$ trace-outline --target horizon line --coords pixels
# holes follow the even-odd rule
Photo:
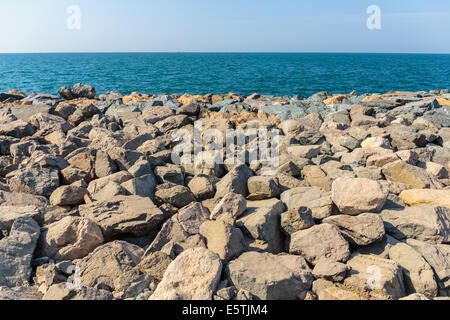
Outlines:
[[[179,53],[218,54],[234,54],[238,53],[247,54],[316,54],[393,54],[430,55],[450,55],[450,52],[446,53],[447,52],[383,52],[347,51],[286,51],[35,51],[31,52],[0,52],[0,54],[117,54],[121,53],[125,54],[144,53]]]

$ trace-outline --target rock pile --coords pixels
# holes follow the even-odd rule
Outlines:
[[[393,92],[369,95],[318,93],[308,98],[229,94],[187,95],[157,95],[136,93],[126,96],[118,92],[108,92],[97,97],[93,86],[78,84],[72,87],[61,87],[58,96],[34,93],[27,95],[15,90],[0,95],[0,299],[93,300],[205,299],[228,300],[268,299],[313,300],[420,299],[443,299],[450,296],[450,96],[448,90],[425,92]],[[174,153],[180,145],[179,129],[196,134],[196,123],[201,120],[200,149],[192,157],[196,159],[208,155],[223,156],[225,141],[205,139],[207,129],[214,129],[225,137],[228,130],[279,130],[278,143],[269,142],[279,150],[276,170],[265,171],[262,160],[232,163],[213,161],[178,162]],[[247,138],[243,148],[232,144],[232,151],[248,159],[255,139]],[[189,152],[196,144],[187,143]]]

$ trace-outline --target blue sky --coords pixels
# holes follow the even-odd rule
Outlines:
[[[1,0],[0,5],[0,27],[1,33],[0,52],[105,52],[168,51],[232,52],[402,52],[450,53],[450,0],[239,0],[20,0]],[[381,8],[382,30],[367,30],[366,23],[368,16],[366,10],[369,5],[377,5]],[[70,5],[78,5],[81,10],[81,30],[69,30],[65,24],[68,18],[67,9]]]

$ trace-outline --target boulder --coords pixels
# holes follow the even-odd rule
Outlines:
[[[289,236],[298,231],[304,230],[309,228],[315,225],[314,219],[313,219],[311,210],[306,207],[301,207],[298,209],[292,209],[285,212],[281,214],[281,227],[285,235]]]
[[[403,273],[401,267],[394,261],[380,258],[375,256],[356,254],[347,262],[347,266],[351,269],[348,276],[344,282],[346,286],[356,288],[369,294],[373,299],[382,300],[395,300],[407,296],[403,281]]]
[[[40,229],[36,221],[29,217],[22,217],[14,221],[8,236],[0,240],[0,286],[14,287],[25,286],[29,285],[32,269],[31,263],[40,233]]]
[[[190,190],[186,187],[181,185],[177,185],[170,183],[162,185],[158,186],[155,193],[155,198],[162,203],[167,203],[176,207],[181,208],[191,203],[197,201],[193,195]]]
[[[297,209],[303,206],[311,209],[313,218],[316,219],[324,219],[332,214],[333,203],[331,197],[331,193],[327,192],[322,189],[318,187],[297,187],[284,192],[281,195],[281,200],[286,206],[289,210],[293,209]]]
[[[226,268],[226,274],[231,284],[240,290],[246,290],[259,299],[264,300],[298,300],[303,292],[308,291],[311,287],[313,279],[311,271],[306,262],[302,257],[291,255],[275,255],[268,253],[248,252],[243,254],[237,259],[230,262]]]
[[[196,248],[187,250],[178,256],[169,266],[166,271],[162,280],[150,298],[152,300],[211,300],[219,282],[222,270],[222,264],[218,256],[209,250],[202,248]]]
[[[290,254],[302,255],[308,262],[314,266],[323,258],[336,262],[346,262],[350,255],[350,250],[348,242],[344,239],[339,230],[336,226],[329,224],[320,224],[312,227],[308,229],[299,231],[291,235],[289,250]]]
[[[63,186],[59,187],[54,191],[52,193],[50,197],[50,202],[52,205],[63,206],[71,206],[81,204],[84,202],[84,196],[88,193],[85,187],[74,186],[70,186]]]
[[[210,219],[213,220],[221,220],[229,223],[234,225],[236,219],[240,217],[244,213],[247,208],[247,202],[244,196],[231,192],[223,197],[217,204],[211,212]]]
[[[262,240],[267,246],[266,251],[276,254],[282,252],[284,246],[280,222],[280,215],[283,211],[283,207],[280,201],[276,200],[276,202],[269,200],[265,200],[261,201],[249,201],[246,210],[242,216],[237,220],[236,225],[238,227],[242,230],[244,234],[255,240]]]
[[[431,267],[422,256],[420,253],[411,247],[404,243],[398,243],[389,249],[389,259],[398,263],[403,270],[406,292],[410,294],[417,293],[422,294],[430,298],[436,297],[438,293],[438,287],[436,282],[434,279],[434,273]]]
[[[247,181],[253,176],[253,172],[245,165],[239,165],[231,170],[228,174],[223,177],[220,182],[217,183],[216,187],[217,191],[215,197],[220,198],[224,197],[228,193],[232,192],[243,195],[243,196],[247,196],[249,193],[247,185]]]
[[[96,248],[103,243],[103,236],[100,228],[91,220],[84,218],[68,216],[59,221],[53,223],[47,226],[41,237],[42,254],[56,260],[71,260],[83,258],[93,251]]]
[[[0,206],[0,231],[9,231],[11,228],[15,220],[24,217],[29,217],[34,219],[38,224],[43,222],[43,209],[41,209],[37,206],[28,206],[24,207],[20,206]]]
[[[78,83],[72,87],[64,86],[59,89],[58,92],[60,96],[67,100],[71,100],[75,99],[80,98],[94,99],[96,94],[95,88],[93,86],[87,85],[80,83]]]
[[[327,259],[321,259],[315,266],[312,272],[316,279],[323,279],[335,282],[340,282],[344,279],[349,268],[344,264],[339,262],[331,261]]]
[[[402,183],[406,185],[411,188],[418,189],[425,189],[429,188],[434,189],[442,189],[442,185],[438,179],[429,174],[426,170],[409,164],[403,161],[399,160],[399,161],[392,162],[385,165],[382,169],[383,174],[385,175],[386,179],[390,181]]]
[[[105,239],[110,239],[116,236],[123,235],[132,235],[137,237],[142,236],[155,229],[163,222],[164,214],[154,204],[151,199],[137,196],[117,196],[109,200],[101,202],[94,202],[90,204],[80,206],[79,211],[81,216],[92,220],[100,226]]]
[[[277,197],[280,193],[280,191],[277,178],[270,177],[264,176],[253,176],[248,181],[248,189],[250,194],[248,197],[249,200],[262,200],[268,198]]]
[[[332,185],[332,199],[341,213],[349,215],[357,215],[366,212],[379,212],[386,202],[387,198],[387,194],[383,190],[380,184],[376,181],[363,178],[338,178]]]
[[[380,213],[385,225],[386,232],[399,240],[403,240],[407,238],[411,238],[432,243],[446,243],[450,241],[450,209],[442,207],[424,206],[419,206],[415,207],[409,207],[402,209],[385,209]]]
[[[381,240],[385,234],[385,230],[383,221],[379,214],[366,213],[356,216],[339,215],[330,217],[323,220],[323,223],[328,223],[337,226],[346,240],[352,245],[357,246],[366,246]]]
[[[14,192],[27,193],[48,197],[58,188],[60,183],[58,173],[58,171],[54,169],[43,168],[35,166],[28,169],[24,169],[18,170],[14,176],[9,180],[9,184],[11,188]]]
[[[89,287],[98,287],[114,289],[114,281],[124,273],[131,270],[139,263],[144,252],[142,249],[137,246],[124,241],[113,241],[98,247],[86,257],[77,261],[76,265],[79,271],[81,285]]]
[[[243,234],[240,229],[232,227],[230,224],[222,221],[205,221],[200,227],[200,234],[207,239],[207,246],[209,250],[217,254],[223,260],[229,261],[239,256],[245,247]]]
[[[425,205],[438,206],[450,208],[450,189],[443,190],[425,189],[411,189],[403,191],[400,195],[400,198],[407,204],[411,206],[418,206]]]

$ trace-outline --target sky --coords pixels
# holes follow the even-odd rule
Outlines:
[[[0,53],[33,52],[248,52],[386,52],[411,53],[450,53],[450,0],[249,0],[0,0]],[[366,23],[370,15],[366,9],[371,5],[377,5],[381,11],[381,30],[369,30]],[[68,29],[67,21],[74,16],[67,11],[73,4],[80,9],[80,19],[71,21],[80,21],[79,29]]]

